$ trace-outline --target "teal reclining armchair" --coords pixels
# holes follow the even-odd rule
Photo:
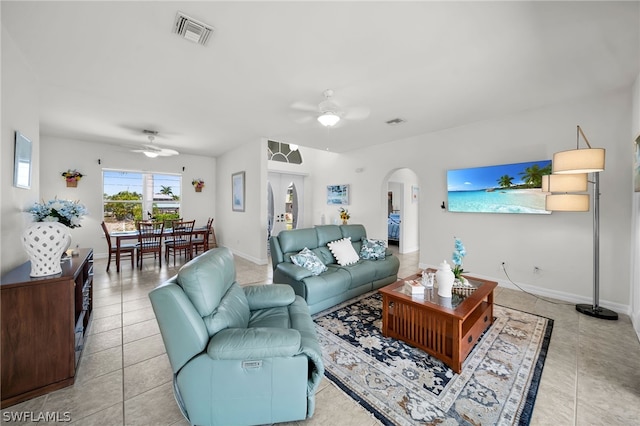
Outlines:
[[[315,392],[324,373],[320,347],[306,302],[287,285],[277,284],[240,287],[236,281],[233,255],[228,248],[217,248],[208,251],[181,267],[178,274],[151,291],[149,295],[174,375],[174,395],[184,417],[193,425],[241,425],[264,424],[300,420],[312,417],[314,410]]]

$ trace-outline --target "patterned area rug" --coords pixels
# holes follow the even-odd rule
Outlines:
[[[487,331],[466,359],[461,374],[456,374],[443,363],[422,351],[400,341],[381,336],[381,296],[376,292],[352,300],[320,313],[315,316],[327,377],[377,418],[384,425],[529,425],[554,321],[546,318],[500,306],[494,305],[495,322]]]

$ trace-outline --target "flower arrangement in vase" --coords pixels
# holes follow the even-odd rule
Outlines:
[[[78,202],[54,199],[47,202],[37,203],[27,210],[33,216],[34,222],[28,225],[22,234],[23,246],[31,262],[30,277],[39,277],[53,275],[61,273],[61,258],[71,244],[71,237],[70,228],[80,227],[80,220],[87,212],[86,207]]]
[[[83,216],[87,214],[87,210],[85,206],[76,201],[60,200],[56,198],[47,202],[36,203],[27,211],[33,215],[34,222],[58,222],[70,228],[81,227],[80,222]]]
[[[454,251],[452,256],[453,266],[452,271],[454,275],[456,284],[467,285],[467,280],[461,274],[465,272],[463,268],[463,259],[466,255],[466,250],[462,242],[458,237],[454,237]]]
[[[201,192],[202,188],[206,185],[205,184],[204,180],[200,179],[194,179],[192,180],[192,184],[194,187],[196,192]]]
[[[350,220],[350,215],[347,209],[343,208],[340,208],[339,210],[340,218],[342,221],[342,223],[346,225],[348,220],[349,218]]]
[[[75,169],[73,170],[69,169],[66,171],[61,173],[61,176],[65,178],[67,185],[67,187],[75,187],[77,186],[77,182],[83,177],[83,174]]]

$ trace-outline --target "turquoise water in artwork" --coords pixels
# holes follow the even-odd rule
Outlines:
[[[513,213],[548,214],[551,212],[545,210],[545,194],[539,189],[497,189],[493,191],[480,190],[472,191],[448,191],[448,211],[459,212]]]

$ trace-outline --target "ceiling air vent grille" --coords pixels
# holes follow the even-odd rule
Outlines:
[[[206,45],[213,30],[211,26],[196,20],[178,11],[174,25],[174,32],[180,35],[184,38],[191,41],[202,45]]]

